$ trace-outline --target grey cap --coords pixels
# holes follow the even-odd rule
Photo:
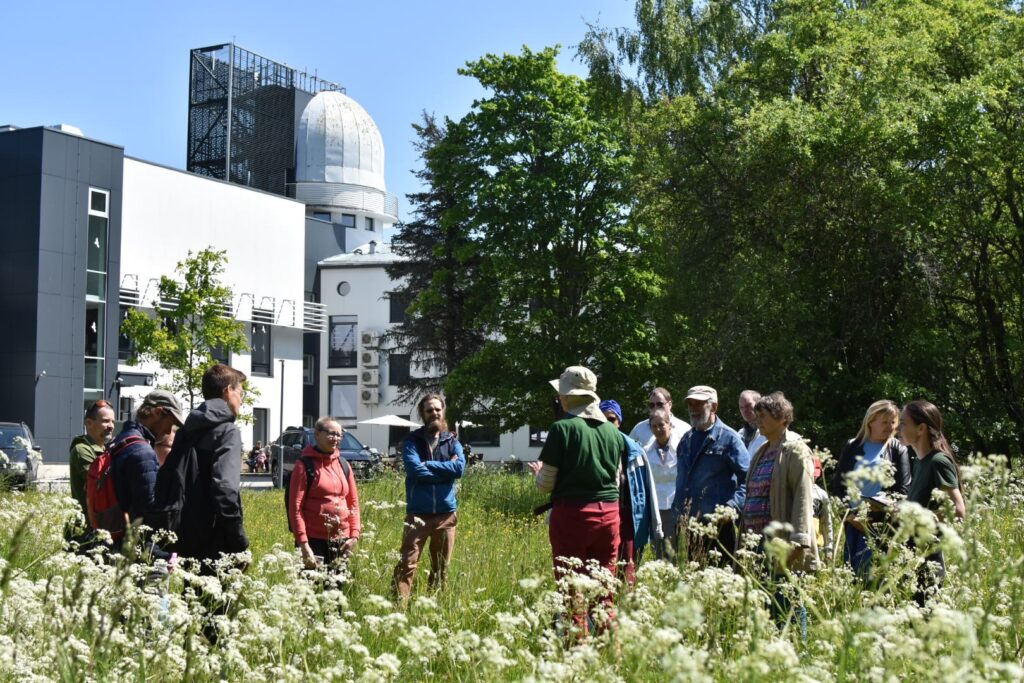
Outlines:
[[[158,389],[151,392],[147,395],[143,401],[142,406],[160,407],[166,409],[175,419],[179,426],[183,425],[187,415],[180,402],[176,396],[170,392]]]

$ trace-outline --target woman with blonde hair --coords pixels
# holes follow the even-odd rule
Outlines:
[[[873,553],[868,540],[869,535],[876,539],[886,519],[891,494],[907,495],[912,481],[911,462],[908,449],[894,437],[900,413],[898,406],[890,400],[879,400],[869,405],[856,436],[847,442],[840,452],[837,467],[829,483],[829,490],[832,495],[846,500],[850,508],[844,520],[844,558],[858,574],[867,577]],[[895,478],[892,484],[884,486],[886,470],[891,466]],[[866,523],[858,513],[861,503],[869,506]]]
[[[891,494],[906,495],[910,487],[910,456],[905,446],[896,439],[896,426],[899,421],[899,407],[891,399],[876,400],[868,406],[856,435],[843,446],[835,472],[828,483],[828,493],[846,501],[850,509],[843,521],[845,541],[843,549],[843,557],[861,577],[867,577],[871,564],[871,548],[867,541],[869,537],[879,540],[878,533],[885,522]],[[884,485],[886,470],[891,467],[894,479],[889,486]],[[866,521],[858,512],[862,504],[868,506]]]

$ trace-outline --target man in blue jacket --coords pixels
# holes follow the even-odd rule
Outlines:
[[[701,385],[689,389],[686,399],[692,429],[683,436],[677,447],[677,476],[673,508],[679,516],[679,539],[688,539],[688,556],[691,560],[704,561],[712,547],[721,552],[726,563],[730,563],[736,549],[736,524],[730,519],[709,519],[718,506],[725,506],[739,512],[743,507],[750,456],[739,434],[717,417],[718,399],[716,389]],[[713,537],[688,532],[688,523],[691,518],[710,524],[714,533]]]
[[[124,427],[111,446],[111,450],[117,454],[112,463],[112,476],[119,507],[127,514],[130,521],[138,520],[147,512],[153,503],[157,471],[160,465],[153,446],[159,440],[184,423],[185,412],[176,396],[165,390],[155,390],[146,396],[136,413],[135,419],[125,422]],[[136,441],[117,451],[116,445],[131,437],[141,437]]]
[[[431,565],[428,584],[433,588],[444,584],[454,545],[457,520],[456,508],[455,481],[463,475],[466,463],[462,447],[455,435],[447,430],[444,398],[438,394],[429,394],[420,400],[417,410],[424,426],[410,434],[403,444],[403,462],[406,475],[406,515],[399,562],[394,571],[393,588],[400,604],[405,605],[411,594],[413,582],[421,553],[429,538]]]

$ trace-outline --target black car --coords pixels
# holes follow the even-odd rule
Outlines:
[[[42,456],[40,449],[36,443],[29,427],[25,423],[0,422],[0,483],[13,486],[23,487],[36,481],[38,477],[38,471]]]
[[[283,460],[284,474],[288,477],[305,446],[316,444],[314,429],[305,427],[288,427],[279,440],[271,445],[271,472],[276,486],[277,478],[277,469]],[[376,449],[366,448],[354,435],[346,431],[339,446],[340,453],[350,465],[357,479],[368,479],[376,475],[380,470],[380,457]]]

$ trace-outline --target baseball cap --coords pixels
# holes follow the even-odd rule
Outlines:
[[[144,398],[142,406],[160,407],[168,410],[175,419],[179,426],[183,425],[187,414],[176,396],[170,392],[158,389],[151,392]]]
[[[718,399],[717,392],[713,387],[702,385],[698,385],[690,388],[684,400],[710,401],[713,403],[718,404]]]

